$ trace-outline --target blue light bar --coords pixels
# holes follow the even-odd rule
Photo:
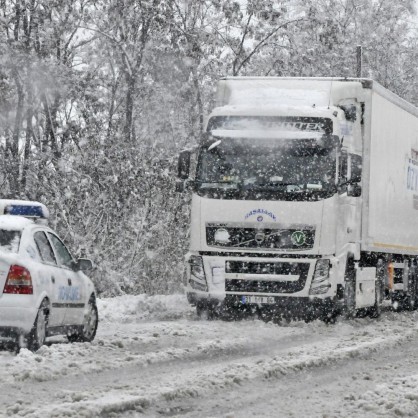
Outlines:
[[[27,217],[46,218],[47,218],[46,214],[45,214],[42,206],[38,206],[32,205],[33,206],[25,205],[19,205],[15,204],[17,205],[10,205],[6,206],[4,210],[4,214],[15,215]]]

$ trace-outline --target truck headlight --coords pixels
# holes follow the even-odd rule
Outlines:
[[[190,278],[189,283],[192,288],[203,291],[207,291],[207,285],[205,273],[204,271],[203,260],[201,256],[192,255],[189,259],[190,269]]]
[[[309,294],[312,295],[317,295],[326,293],[330,289],[331,285],[329,281],[330,261],[329,259],[319,259],[316,263],[314,275],[312,280],[310,289]]]

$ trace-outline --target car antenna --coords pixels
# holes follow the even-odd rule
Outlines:
[[[330,87],[329,92],[328,108],[329,110],[330,108],[331,95],[332,89],[333,79],[331,79]]]

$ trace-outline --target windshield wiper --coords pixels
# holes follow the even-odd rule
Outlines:
[[[206,181],[198,180],[195,182],[197,183],[199,188],[208,188],[213,189],[218,187],[221,188],[235,189],[239,189],[240,186],[237,182],[230,180],[210,181]]]
[[[253,189],[260,190],[278,190],[294,185],[292,186],[299,187],[293,183],[273,182],[265,183],[261,183],[255,182],[257,183],[253,183],[243,184],[242,186],[243,190],[255,190]]]

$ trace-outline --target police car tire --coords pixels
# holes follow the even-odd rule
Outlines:
[[[45,342],[47,326],[48,322],[48,304],[47,300],[44,300],[41,305],[38,311],[33,327],[28,336],[27,341],[27,346],[29,350],[34,351],[38,350]]]
[[[84,318],[83,324],[80,328],[79,332],[74,333],[67,336],[68,340],[71,342],[90,342],[94,340],[96,334],[98,323],[98,312],[96,303],[94,299],[90,299],[89,304],[88,302],[87,312]],[[93,320],[95,322],[90,322]]]

